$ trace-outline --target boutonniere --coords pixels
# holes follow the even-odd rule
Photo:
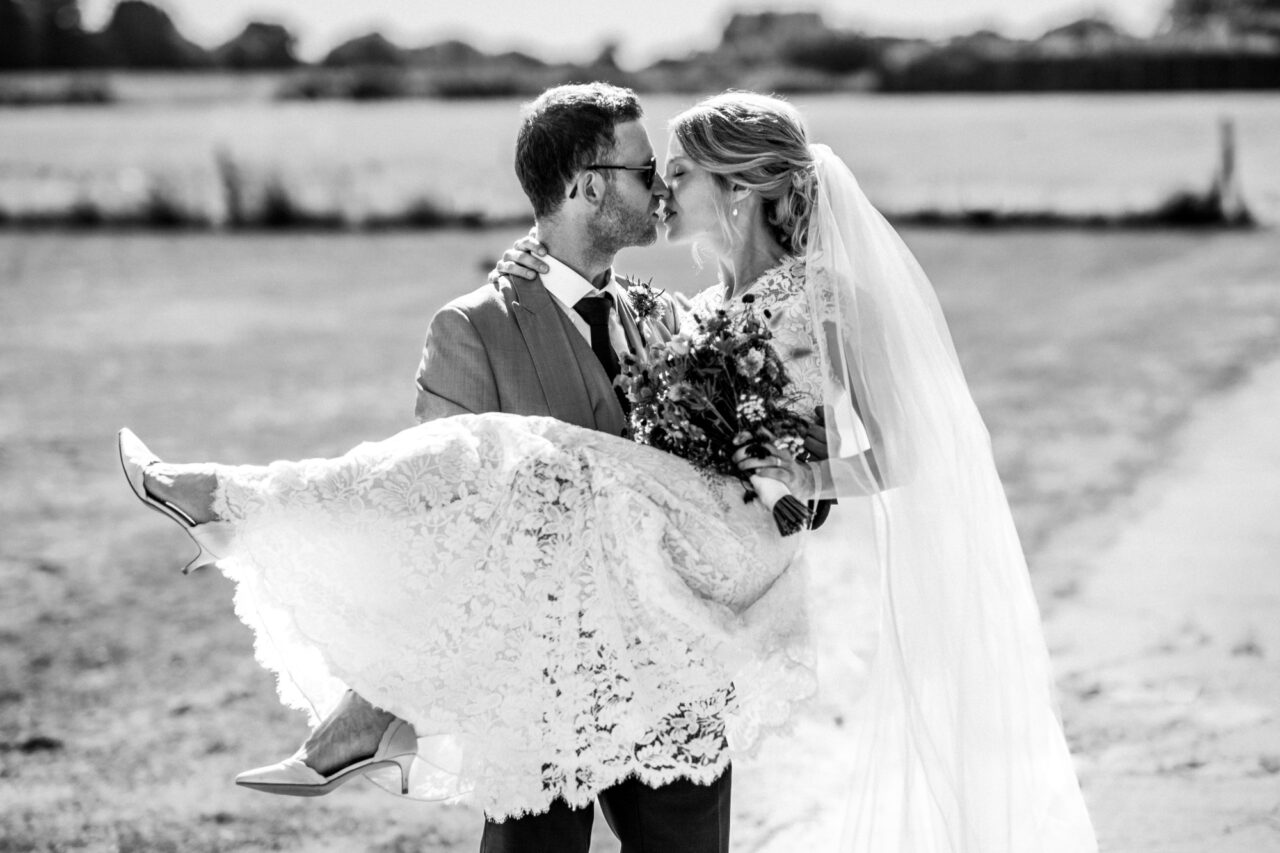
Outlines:
[[[652,320],[659,312],[660,298],[666,291],[654,287],[651,278],[645,281],[633,283],[628,287],[627,292],[634,315],[638,321]]]

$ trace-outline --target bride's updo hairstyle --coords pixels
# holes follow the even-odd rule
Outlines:
[[[730,214],[728,196],[733,189],[744,188],[757,192],[762,199],[764,216],[778,242],[792,255],[805,252],[811,208],[817,199],[813,157],[808,148],[807,130],[798,111],[784,100],[754,93],[731,91],[707,99],[672,119],[670,128],[686,154],[697,165],[711,173],[724,192],[717,211],[723,235],[731,245],[736,231]]]

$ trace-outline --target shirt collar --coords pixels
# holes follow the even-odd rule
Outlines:
[[[582,297],[598,294],[596,288],[578,273],[551,255],[545,255],[543,260],[549,268],[548,272],[541,275],[542,282],[547,291],[565,306],[572,308]],[[606,273],[606,286],[600,290],[611,294],[615,300],[627,298],[609,269]]]

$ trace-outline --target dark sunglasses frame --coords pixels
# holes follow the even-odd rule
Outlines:
[[[609,164],[594,164],[583,167],[583,171],[592,170],[610,170],[633,171],[641,173],[641,177],[644,182],[646,189],[652,189],[657,173],[656,156],[651,158],[645,166],[633,166]],[[576,194],[577,187],[575,183],[568,196],[572,199]]]

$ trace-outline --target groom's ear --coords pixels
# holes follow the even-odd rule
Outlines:
[[[592,170],[580,172],[577,182],[578,194],[593,207],[598,207],[604,199],[606,187],[604,178],[600,172]]]

